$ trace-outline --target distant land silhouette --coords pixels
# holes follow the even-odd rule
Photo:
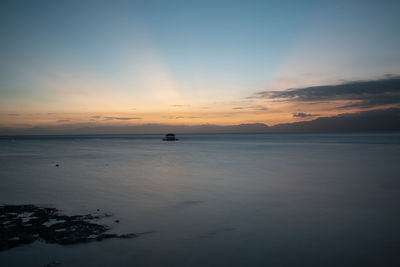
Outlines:
[[[384,109],[364,111],[355,113],[346,113],[330,117],[320,117],[310,121],[305,121],[281,124],[270,126],[262,123],[246,124],[224,126],[208,124],[200,125],[175,125],[153,124],[144,124],[129,126],[102,126],[79,124],[69,124],[61,126],[36,127],[28,128],[0,128],[0,135],[55,135],[62,134],[64,135],[73,134],[143,134],[147,133],[162,134],[167,132],[182,133],[257,133],[280,132],[345,132],[372,131],[400,131],[400,108],[391,108],[389,109]]]

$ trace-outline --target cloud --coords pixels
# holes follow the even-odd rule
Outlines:
[[[186,105],[180,104],[177,104],[173,105],[169,105],[172,107],[183,107]]]
[[[256,106],[251,106],[252,109],[257,110],[265,111],[269,109],[268,108],[264,106],[260,105],[254,105]]]
[[[8,114],[8,116],[20,116],[20,114],[15,113],[12,113]]]
[[[177,119],[181,119],[186,117],[181,116],[178,116],[174,118]]]
[[[340,107],[343,108],[350,108],[352,107],[367,108],[385,105],[394,104],[400,104],[400,95],[396,95],[392,94],[393,95],[378,95],[372,96],[359,102],[352,102],[349,104]]]
[[[301,118],[310,117],[318,116],[318,114],[309,114],[301,112],[297,113],[293,113],[293,117],[297,117]]]
[[[238,107],[234,107],[231,109],[236,110],[250,109],[255,110],[262,110],[264,111],[269,109],[261,105],[252,105],[254,106],[240,107],[242,106]]]
[[[68,122],[71,120],[66,119],[62,119],[57,121],[59,123]]]
[[[91,116],[91,118],[98,119],[102,117],[98,115],[93,115],[95,116]]]
[[[137,117],[103,117],[107,120],[139,120],[143,118]]]
[[[392,104],[400,105],[400,76],[387,76],[383,79],[368,81],[355,81],[334,85],[326,85],[292,89],[281,91],[263,91],[255,93],[255,94],[249,98],[272,99],[278,99],[291,102],[311,102],[326,101],[345,100],[350,101],[350,103],[341,107],[342,108],[354,107],[363,108],[368,108]]]

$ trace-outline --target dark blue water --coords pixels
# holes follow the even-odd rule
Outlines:
[[[110,223],[116,233],[154,231],[154,233],[130,240],[114,240],[71,246],[50,245],[39,242],[0,253],[0,266],[41,266],[52,261],[59,261],[65,266],[325,266],[399,266],[400,214],[400,133],[357,133],[353,134],[242,134],[178,135],[178,142],[162,142],[162,135],[50,136],[18,137],[0,137],[0,203],[28,203],[56,207],[67,213],[87,213],[98,209],[115,215]],[[119,219],[121,224],[112,224],[113,219]]]

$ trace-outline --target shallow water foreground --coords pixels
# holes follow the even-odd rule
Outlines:
[[[150,135],[0,138],[0,204],[31,204],[56,208],[66,214],[87,214],[99,211],[112,215],[112,221],[103,220],[112,227],[110,232],[114,234],[152,232],[134,239],[112,239],[96,242],[66,246],[38,242],[0,252],[0,266],[43,266],[51,262],[61,262],[60,266],[338,266],[400,266],[398,254],[400,247],[400,134],[330,134],[178,135],[180,142],[161,142],[162,135]]]

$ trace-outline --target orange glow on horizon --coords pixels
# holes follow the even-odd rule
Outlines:
[[[223,103],[211,104],[207,107],[203,106],[199,107],[182,105],[178,104],[162,106],[157,110],[134,108],[124,112],[114,111],[67,112],[63,111],[45,112],[41,110],[33,113],[9,111],[0,113],[0,127],[13,128],[43,126],[68,126],[72,125],[95,126],[124,126],[144,124],[192,125],[212,124],[221,125],[233,125],[251,123],[263,123],[271,126],[282,123],[290,123],[300,121],[311,120],[321,117],[325,117],[334,116],[343,113],[354,113],[362,110],[353,108],[341,109],[339,107],[344,105],[349,102],[343,101],[332,101],[328,103],[307,103],[293,102],[265,101],[256,100],[249,102],[244,101],[245,105],[239,106],[237,102],[233,103]],[[306,117],[294,117],[293,114],[305,112],[314,116]]]

